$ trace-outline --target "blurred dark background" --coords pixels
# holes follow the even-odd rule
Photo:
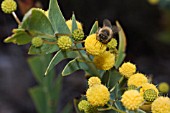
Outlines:
[[[153,76],[153,81],[156,85],[161,82],[168,82],[170,85],[170,18],[170,10],[166,7],[160,7],[158,4],[154,5],[150,4],[147,0],[109,0],[105,1],[93,0],[58,0],[61,9],[65,18],[70,20],[73,10],[75,14],[77,19],[77,20],[81,22],[83,26],[85,34],[88,34],[91,27],[95,20],[99,20],[99,25],[102,26],[102,20],[106,18],[110,20],[113,25],[115,21],[118,20],[122,26],[126,34],[127,38],[127,56],[125,61],[130,61],[136,64],[139,72],[145,73],[145,74]],[[28,93],[28,88],[35,86],[36,82],[31,72],[27,63],[27,58],[29,57],[27,54],[28,46],[17,46],[13,44],[7,44],[3,43],[4,39],[11,34],[12,29],[18,27],[12,16],[5,14],[0,10],[0,113],[36,113],[36,111],[32,101]],[[85,79],[81,76],[70,76],[64,78],[63,83],[64,81],[62,102],[65,103],[72,100],[72,98],[77,96],[85,90]],[[42,0],[38,1],[34,0],[16,0],[19,6],[17,12],[16,12],[20,19],[22,19],[22,16],[27,12],[29,8],[34,7],[42,7],[47,11],[48,7],[49,0]],[[75,87],[72,87],[66,90],[67,84],[71,84]]]

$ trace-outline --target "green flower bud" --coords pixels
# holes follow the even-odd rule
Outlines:
[[[84,36],[84,33],[82,29],[77,29],[73,31],[72,36],[74,40],[79,41],[83,40]]]
[[[165,82],[163,82],[159,84],[158,88],[160,92],[164,93],[168,93],[169,91],[169,84]]]
[[[36,47],[38,47],[42,46],[43,42],[43,40],[42,39],[38,37],[34,37],[32,40],[32,45]]]
[[[116,48],[117,44],[117,40],[114,38],[112,38],[110,42],[107,43],[107,47],[112,50],[114,50]]]
[[[13,0],[4,0],[1,5],[2,11],[5,13],[9,14],[13,12],[17,9],[17,5],[15,1]]]
[[[72,45],[72,39],[71,41],[70,37],[66,36],[60,36],[62,37],[58,38],[57,43],[60,49],[65,50],[69,49]]]
[[[156,91],[152,89],[149,89],[145,91],[143,97],[144,95],[144,99],[148,102],[153,102],[157,97],[157,92]]]
[[[134,85],[130,85],[129,87],[128,85],[128,90],[135,90],[137,87]]]
[[[81,101],[80,101],[78,105],[78,109],[81,111],[84,111],[86,113],[96,113],[97,112],[97,108],[92,106],[88,101],[84,100],[83,100]]]

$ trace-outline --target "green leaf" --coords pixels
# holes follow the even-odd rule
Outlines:
[[[15,43],[19,45],[23,45],[28,43],[31,42],[32,38],[29,34],[28,36],[28,32],[27,34],[26,32],[21,30],[22,31],[17,30],[19,31],[16,31],[16,33],[9,37],[4,40],[5,43],[12,43],[10,42]]]
[[[55,66],[61,61],[67,58],[76,58],[77,56],[77,52],[73,51],[65,51],[59,50],[54,56],[51,60],[46,70],[45,75],[46,76],[50,71],[50,70],[54,68],[54,66]]]
[[[30,13],[29,16],[27,15],[24,20],[21,27],[24,29],[28,30],[29,31],[33,31],[46,34],[53,35],[54,35],[54,31],[50,22],[46,15],[45,16],[44,12],[35,8],[33,8],[28,12]]]
[[[29,50],[28,54],[49,54],[59,50],[58,46],[56,45],[43,44],[41,47],[37,47],[33,46],[30,47]]]
[[[124,59],[126,55],[125,56],[126,44],[126,37],[122,27],[121,26],[117,20],[116,23],[117,27],[119,27],[121,29],[118,34],[119,34],[119,41],[118,54],[117,61],[116,59],[115,66],[117,70],[119,66],[120,66]]]
[[[46,110],[47,102],[46,97],[43,91],[42,87],[35,87],[30,89],[29,88],[29,92],[33,101],[34,101],[34,103],[38,112],[39,113],[47,113],[47,108]]]
[[[50,0],[49,9],[49,15],[48,15],[51,22],[54,30],[56,35],[56,33],[65,34],[71,34],[69,29],[67,25],[66,24],[65,20],[59,7],[58,4],[57,0]]]
[[[78,29],[75,16],[73,12],[72,19],[72,32],[77,29]]]
[[[95,21],[95,22],[92,27],[89,35],[96,33],[98,29],[98,21]]]

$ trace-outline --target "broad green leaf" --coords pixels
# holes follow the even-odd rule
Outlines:
[[[50,0],[49,7],[49,14],[48,12],[49,19],[52,24],[53,28],[55,32],[56,35],[56,33],[65,34],[71,34],[69,29],[67,25],[66,24],[65,20],[59,7],[57,0]]]
[[[59,50],[58,46],[56,45],[43,44],[41,47],[37,47],[31,46],[29,49],[28,55],[29,54],[49,54]]]
[[[30,13],[29,16],[26,17],[23,22],[21,27],[24,29],[28,30],[29,31],[33,31],[46,34],[53,35],[54,35],[54,31],[50,22],[46,15],[45,16],[44,12],[35,8],[32,9],[28,12]]]
[[[45,75],[46,76],[50,71],[50,70],[54,68],[54,66],[55,66],[61,61],[67,58],[76,58],[77,56],[77,52],[73,51],[65,51],[59,50],[54,56],[51,60],[46,70]]]
[[[96,33],[98,29],[98,21],[95,21],[95,22],[92,27],[89,35]]]
[[[126,44],[126,37],[122,27],[121,26],[117,20],[116,23],[117,27],[119,27],[121,29],[118,34],[119,34],[119,44],[118,51],[118,55],[115,65],[116,69],[120,66],[124,59],[126,55],[125,56]]]
[[[38,113],[49,113],[47,112],[47,108],[46,105],[47,107],[47,102],[45,93],[43,91],[42,87],[35,87],[30,89],[29,88],[29,92],[31,96],[32,100],[33,100],[36,107]]]
[[[32,38],[27,32],[23,31],[17,31],[16,33],[9,37],[4,40],[5,43],[11,43],[11,42],[19,45],[23,45],[28,43],[31,42]]]
[[[73,12],[72,19],[72,32],[77,29],[78,29],[75,16]]]

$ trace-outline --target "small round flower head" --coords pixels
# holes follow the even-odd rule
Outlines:
[[[159,92],[155,85],[154,84],[146,83],[141,85],[143,86],[140,88],[140,94],[143,95],[145,91],[149,89],[153,89],[156,93],[157,97],[159,93]]]
[[[136,85],[134,86],[139,87],[143,84],[148,82],[148,80],[146,76],[144,74],[140,73],[135,73],[137,74],[133,74],[128,80],[127,86],[128,84],[128,86],[132,85]]]
[[[122,102],[125,107],[129,110],[135,110],[139,108],[139,107],[143,102],[144,101],[143,98],[137,90],[128,90],[127,92],[126,90],[122,96],[121,102]]]
[[[163,82],[159,84],[158,87],[159,91],[163,93],[168,93],[169,91],[169,84],[165,82]]]
[[[152,113],[170,113],[170,99],[167,97],[161,97],[163,96],[159,97],[152,103],[151,107]]]
[[[72,36],[75,41],[79,41],[83,40],[84,36],[84,33],[82,29],[77,29],[73,31]]]
[[[41,47],[43,43],[43,40],[42,39],[38,37],[34,37],[32,40],[32,45],[35,47]]]
[[[97,111],[97,109],[91,105],[88,101],[84,100],[83,100],[79,102],[78,107],[80,111],[84,111],[86,113],[96,113]]]
[[[128,78],[136,72],[136,66],[133,64],[129,62],[125,62],[127,63],[123,63],[121,67],[119,68],[119,72],[124,76],[127,78]]]
[[[2,11],[5,13],[9,14],[13,12],[17,9],[17,5],[15,1],[13,0],[4,0],[1,5]]]
[[[160,0],[148,0],[149,3],[153,5],[154,5],[158,4]]]
[[[114,38],[112,38],[110,42],[107,43],[107,47],[110,49],[115,49],[117,45],[117,40]]]
[[[99,84],[101,85],[97,84],[95,85],[91,87],[90,86],[86,93],[87,101],[93,106],[104,106],[106,103],[107,105],[107,103],[110,99],[110,92],[109,92],[107,87],[101,84]]]
[[[143,98],[144,96],[144,99],[148,102],[153,102],[157,97],[157,92],[155,90],[151,89],[147,89],[144,93]]]
[[[115,62],[115,55],[109,52],[110,51],[105,51],[104,53],[94,57],[93,61],[94,61],[95,66],[99,69],[104,70],[108,70],[112,68],[114,66]]]
[[[70,31],[72,31],[72,20],[70,19],[71,20],[67,20],[66,23]],[[77,27],[79,29],[84,30],[82,28],[82,24],[80,22],[76,21]]]
[[[94,55],[99,55],[103,53],[105,51],[106,51],[107,46],[104,44],[100,42],[96,39],[96,34],[91,34],[93,35],[89,35],[85,40],[85,45],[86,51],[90,54],[96,56]]]
[[[90,87],[91,87],[97,84],[101,85],[99,84],[101,84],[101,80],[97,77],[90,77],[88,81],[89,88]]]
[[[72,45],[72,39],[71,41],[70,37],[66,36],[61,36],[59,39],[58,37],[57,44],[58,45],[60,49],[65,50],[69,49]]]
[[[128,90],[134,90],[138,88],[134,85],[130,85],[129,87],[128,85]]]

